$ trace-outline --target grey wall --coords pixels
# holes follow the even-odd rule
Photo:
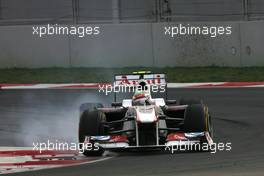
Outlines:
[[[192,23],[192,25],[197,26],[232,26],[233,35],[225,35],[214,38],[208,36],[196,35],[188,35],[171,38],[168,38],[168,36],[162,35],[154,35],[154,47],[155,65],[160,66],[209,66],[213,65],[222,66],[240,66],[240,51],[236,52],[236,54],[232,55],[232,47],[239,51],[240,47],[240,37],[239,28],[240,28],[238,23],[207,23],[203,24],[197,23]],[[164,31],[164,24],[159,24],[155,23],[153,29],[154,29],[153,34],[162,34]],[[171,25],[176,25],[172,23]]]
[[[26,67],[30,68],[43,67],[51,67],[55,66],[62,67],[69,67],[69,42],[68,37],[52,36],[45,38],[39,39],[32,35],[32,27],[28,26],[5,26],[7,27],[2,26],[0,29],[0,68],[13,67]]]
[[[127,24],[125,25],[102,25],[101,35],[87,38],[83,40],[76,37],[72,38],[71,42],[72,66],[75,67],[83,67],[81,66],[96,67],[101,66],[106,67],[110,67],[114,66],[118,67],[133,66],[152,66],[153,61],[152,44],[150,32],[151,30],[151,24]]]
[[[80,22],[85,21],[99,21],[112,20],[112,4],[111,0],[79,0],[79,11],[79,18]]]
[[[263,0],[0,0],[0,24],[6,25],[19,24],[40,24],[44,22],[65,24],[80,23],[112,23],[116,18],[113,14],[114,11],[118,11],[120,22],[139,22],[168,21],[198,21],[226,21],[243,20],[247,18],[250,19],[263,19],[264,15],[264,4]],[[118,6],[113,8],[113,2],[117,2]]]
[[[247,23],[242,23],[241,26],[241,61],[243,66],[264,66],[264,47],[263,43],[264,39],[264,22],[251,22]]]
[[[1,4],[0,8],[2,13],[1,14],[1,18],[5,20],[7,19],[11,20],[18,19],[42,19],[40,18],[49,19],[54,19],[52,20],[67,18],[72,18],[72,0],[44,0],[46,1],[40,0],[1,0]]]
[[[176,20],[181,16],[183,16],[193,20],[195,19],[200,20],[198,19],[208,20],[212,19],[217,20],[228,20],[243,19],[244,10],[244,6],[245,0],[191,0],[169,0],[169,4],[171,9],[172,16],[175,16],[174,20]],[[247,1],[251,3],[253,1],[251,0]],[[250,10],[254,11],[253,9]]]
[[[32,35],[32,26],[6,26],[0,27],[0,68],[15,67],[26,67],[30,68],[47,67],[117,67],[144,66],[154,66],[158,67],[171,66],[209,66],[213,65],[224,66],[264,66],[264,54],[263,45],[264,35],[263,31],[264,27],[264,21],[258,21],[254,22],[240,22],[218,23],[218,25],[231,25],[233,29],[232,35],[226,35],[214,38],[202,36],[184,36],[172,38],[164,35],[164,25],[178,25],[175,23],[158,23],[106,24],[100,25],[101,29],[101,34],[96,36],[81,38],[74,36],[52,36],[41,38]],[[191,23],[194,25],[216,25],[213,23],[207,23],[203,24],[197,23]]]

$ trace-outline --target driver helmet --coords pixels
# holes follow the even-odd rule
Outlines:
[[[147,101],[148,99],[149,101],[149,96],[147,83],[143,80],[141,80],[138,85],[136,89],[135,93],[132,99],[133,100],[133,104],[142,105],[144,105]]]
[[[148,101],[148,96],[144,93],[146,92],[141,91],[143,92],[136,92],[133,97],[132,99],[133,103],[133,104],[138,105],[142,105],[146,104],[147,99]]]

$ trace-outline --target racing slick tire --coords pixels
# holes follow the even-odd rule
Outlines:
[[[203,104],[202,100],[198,99],[188,99],[182,98],[181,100],[180,98],[179,104],[182,105],[188,105],[199,104]]]
[[[79,125],[79,143],[82,144],[80,147],[81,150],[86,136],[102,136],[105,134],[104,123],[106,119],[105,120],[105,115],[101,111],[95,110],[85,110],[81,115]],[[82,150],[84,155],[87,156],[101,156],[104,152],[103,148],[99,147],[100,146],[95,147],[96,143],[92,143],[93,146],[91,150]]]
[[[184,132],[207,132],[212,133],[211,123],[211,119],[210,115],[208,111],[208,107],[204,105],[200,104],[191,104],[193,105],[189,105],[186,109],[184,117]]]

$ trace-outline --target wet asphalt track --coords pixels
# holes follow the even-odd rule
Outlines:
[[[228,152],[219,151],[215,154],[207,153],[186,153],[168,154],[161,152],[131,153],[122,153],[118,156],[106,161],[85,165],[37,171],[28,173],[12,174],[10,175],[33,176],[97,176],[105,175],[110,176],[123,176],[127,175],[140,176],[146,175],[157,176],[185,175],[192,176],[222,175],[251,176],[257,175],[264,176],[264,88],[243,88],[241,89],[174,89],[170,90],[169,97],[195,97],[202,98],[209,106],[213,119],[215,134],[215,142],[232,142],[232,150]],[[78,105],[87,101],[103,101],[107,103],[111,103],[112,97],[106,97],[96,91],[88,90],[25,90],[9,91],[0,91],[0,146],[31,146],[33,141],[45,141],[49,139],[65,141],[76,141],[78,124]]]

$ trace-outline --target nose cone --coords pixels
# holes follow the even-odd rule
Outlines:
[[[152,123],[156,121],[157,121],[156,113],[155,112],[155,108],[152,106],[144,106],[136,108],[137,116],[136,120],[140,123]]]

